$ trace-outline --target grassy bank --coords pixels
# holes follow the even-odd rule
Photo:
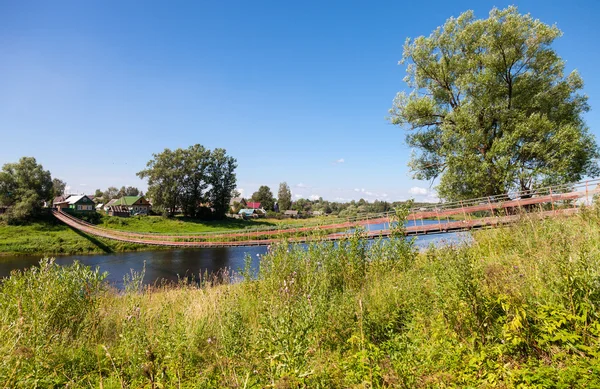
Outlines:
[[[126,231],[153,233],[175,234],[190,233],[199,233],[214,232],[249,229],[264,227],[272,227],[276,225],[274,222],[263,219],[257,220],[228,219],[211,221],[205,221],[180,217],[167,218],[160,216],[135,216],[126,218],[106,216],[103,216],[98,224],[101,227]]]
[[[368,246],[356,236],[338,247],[328,243],[310,246],[307,250],[277,245],[263,258],[258,276],[236,284],[189,286],[184,284],[156,289],[143,288],[135,274],[122,294],[105,288],[102,275],[81,267],[60,268],[50,263],[6,280],[0,288],[0,380],[6,387],[173,388],[296,388],[300,387],[323,388],[553,387],[557,388],[598,387],[600,375],[600,210],[568,218],[525,223],[509,228],[477,232],[471,247],[432,249],[420,255],[401,238]]]
[[[59,222],[51,216],[47,215],[34,222],[20,226],[13,226],[0,223],[0,257],[8,255],[59,255],[96,254],[116,252],[156,249],[156,246],[147,246],[115,241],[91,236],[78,232]],[[248,220],[231,219],[212,221],[203,221],[178,217],[172,218],[164,218],[160,216],[138,216],[126,218],[103,216],[99,219],[98,226],[105,228],[127,231],[147,233],[181,234],[188,233],[224,232],[238,230],[264,228],[284,228],[284,226],[293,226],[309,224],[322,224],[324,220],[316,219],[308,221],[292,219],[280,220],[270,219]]]
[[[86,254],[97,254],[148,249],[147,246],[109,240],[91,236],[81,233],[59,222],[49,219],[44,219],[22,226],[13,226],[0,223],[0,260],[7,255],[63,255]]]

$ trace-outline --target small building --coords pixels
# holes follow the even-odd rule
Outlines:
[[[109,207],[115,205],[115,203],[119,200],[117,199],[113,199],[111,200],[103,206],[104,211],[108,212],[109,211]]]
[[[296,210],[287,210],[284,212],[284,216],[294,218],[298,218],[299,216],[299,212]]]
[[[84,195],[72,195],[62,201],[54,202],[53,206],[59,210],[68,210],[76,212],[82,212],[86,213],[91,212],[95,212],[95,207],[93,202],[88,196]]]
[[[112,205],[108,207],[107,214],[110,216],[124,217],[128,217],[130,216],[130,212],[128,208],[123,206],[117,205]]]
[[[111,206],[120,206],[124,207],[128,210],[131,215],[147,215],[149,212],[151,206],[148,200],[146,200],[144,196],[123,196],[115,201]]]
[[[246,218],[255,218],[264,217],[266,216],[266,212],[262,209],[254,209],[244,208],[246,209],[241,209],[238,213],[241,217]]]
[[[232,213],[235,213],[237,208],[239,207],[243,208],[247,208],[247,203],[245,199],[241,197],[235,197],[230,200],[229,205]]]

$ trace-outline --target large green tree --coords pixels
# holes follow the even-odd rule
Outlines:
[[[226,149],[215,149],[211,154],[210,163],[208,170],[209,177],[208,181],[211,187],[208,193],[208,198],[215,211],[216,217],[223,218],[229,209],[229,203],[236,186],[236,176],[234,172],[237,166],[236,161],[233,157],[226,155]]]
[[[469,11],[449,20],[429,36],[405,41],[402,63],[407,65],[406,81],[412,90],[410,94],[398,93],[390,113],[392,122],[408,129],[407,142],[415,151],[409,165],[416,179],[439,179],[438,192],[441,198],[453,200],[535,189],[547,185],[574,182],[585,176],[597,176],[600,172],[596,159],[599,155],[597,144],[583,121],[582,114],[588,110],[587,97],[581,93],[583,82],[577,71],[564,75],[564,62],[550,46],[561,34],[560,30],[518,12],[515,6],[503,10],[492,9],[487,19],[475,19],[473,12]]]
[[[0,205],[10,208],[4,217],[10,222],[19,222],[24,221],[39,214],[44,201],[50,201],[53,195],[53,184],[50,172],[43,169],[43,166],[37,163],[36,159],[32,157],[23,157],[16,163],[9,163],[4,165],[0,174]]]
[[[66,184],[64,181],[57,178],[52,179],[53,189],[53,196],[56,197],[61,196],[65,194]]]
[[[291,191],[289,186],[286,182],[282,182],[279,186],[278,195],[278,200],[279,210],[283,212],[291,208],[292,200],[292,196]]]
[[[227,210],[231,193],[235,187],[236,179],[234,172],[236,166],[235,159],[226,155],[225,149],[217,149],[211,151],[198,144],[185,149],[178,149],[174,150],[166,149],[161,153],[153,155],[153,159],[147,163],[147,168],[137,173],[140,178],[148,178],[148,196],[153,200],[153,207],[171,215],[181,209],[184,215],[191,217],[199,217],[209,202],[215,211],[214,216],[223,218]]]
[[[260,202],[262,208],[268,211],[273,211],[275,202],[271,189],[268,186],[264,185],[259,187],[257,191],[253,193],[251,199],[256,202]]]

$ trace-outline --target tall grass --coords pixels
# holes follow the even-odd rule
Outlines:
[[[477,232],[470,247],[432,248],[422,254],[401,237],[368,245],[360,233],[340,243],[320,242],[304,248],[283,244],[272,246],[261,260],[260,270],[251,277],[248,267],[242,282],[218,284],[208,279],[198,285],[184,283],[156,288],[142,286],[139,275],[132,275],[124,292],[108,289],[102,281],[103,275],[78,264],[62,268],[45,259],[38,268],[14,274],[0,286],[0,380],[6,387],[198,388],[273,388],[556,387],[598,387],[600,380],[600,209],[591,209],[568,219],[525,221],[515,227]]]

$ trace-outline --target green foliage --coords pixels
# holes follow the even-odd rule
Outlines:
[[[51,200],[53,193],[53,182],[49,171],[43,170],[42,165],[38,165],[34,157],[23,157],[16,163],[9,163],[4,165],[0,174],[0,206],[5,206],[9,207],[5,215],[3,215],[4,220],[11,224],[16,224],[21,223],[39,215],[44,201]]]
[[[278,195],[278,201],[279,211],[282,212],[290,209],[292,202],[292,196],[291,191],[289,186],[286,182],[282,182],[279,186]]]
[[[63,195],[66,187],[66,182],[63,181],[57,178],[53,178],[55,179],[52,179],[53,194],[52,195],[53,197],[57,197]]]
[[[209,176],[209,182],[211,186],[208,195],[208,199],[218,218],[224,218],[229,209],[229,203],[232,197],[231,195],[236,186],[236,176],[234,171],[237,166],[235,159],[226,155],[225,149],[215,149],[211,154],[211,163],[208,168]]]
[[[142,285],[143,273],[128,275],[125,292],[103,291],[100,274],[78,265],[62,269],[45,260],[40,268],[14,274],[0,286],[0,337],[0,380],[10,387],[166,387],[383,388],[492,387],[505,388],[546,387],[597,387],[600,372],[600,206],[567,219],[527,220],[513,227],[475,232],[473,244],[416,252],[411,240],[400,238],[406,208],[397,210],[398,234],[389,240],[365,242],[362,230],[340,242],[317,242],[302,246],[283,243],[269,247],[268,253],[260,258],[260,268],[253,272],[248,257],[241,281],[231,284],[208,279],[200,283],[148,288]]]
[[[589,133],[582,116],[589,109],[586,96],[580,93],[584,83],[576,70],[564,77],[564,62],[550,46],[562,33],[556,26],[549,26],[527,15],[519,14],[517,8],[512,6],[502,10],[492,9],[487,19],[476,20],[471,10],[451,19],[428,36],[406,41],[402,62],[408,64],[406,81],[413,91],[410,95],[399,93],[390,112],[392,123],[408,127],[407,144],[421,152],[413,155],[410,166],[417,179],[440,178],[438,192],[443,199],[455,200],[506,193],[512,190],[530,190],[538,187],[579,181],[584,176],[597,176],[600,172],[596,159],[600,155],[593,135]]]
[[[235,159],[226,155],[224,149],[216,149],[212,151],[205,149],[202,145],[196,144],[187,149],[165,150],[161,153],[153,155],[153,159],[147,163],[147,168],[136,174],[141,178],[148,178],[148,195],[153,201],[153,207],[158,211],[173,215],[180,208],[184,215],[190,217],[198,217],[204,202],[210,202],[215,211],[217,217],[222,218],[227,211],[232,191],[235,187],[236,179],[234,171],[237,166]]]
[[[97,326],[98,308],[98,300],[103,290],[102,280],[107,276],[76,263],[68,267],[61,267],[54,264],[53,260],[43,259],[39,266],[23,272],[15,272],[0,285],[0,331],[4,344],[2,352],[4,362],[0,368],[0,380],[8,387],[52,387],[65,379],[58,377],[53,365],[58,358],[72,358],[66,350],[77,339],[85,338]],[[18,366],[18,376],[12,369],[11,365]]]
[[[252,201],[259,202],[261,203],[261,207],[267,211],[273,211],[274,207],[275,201],[273,194],[268,186],[262,185],[264,186],[260,186],[258,190],[252,194]]]

